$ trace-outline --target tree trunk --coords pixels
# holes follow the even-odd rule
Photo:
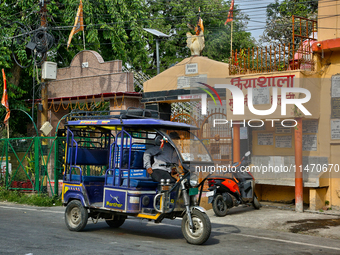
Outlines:
[[[8,83],[14,84],[15,86],[19,86],[21,75],[21,66],[20,68],[17,64],[13,64],[15,65],[10,69],[11,74],[12,72],[12,77],[8,78]]]

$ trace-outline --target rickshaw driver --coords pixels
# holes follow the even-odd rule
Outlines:
[[[165,181],[169,178],[171,183],[175,183],[176,179],[171,175],[172,168],[166,167],[166,163],[178,163],[179,161],[178,155],[172,145],[167,142],[163,141],[164,144],[162,144],[162,136],[159,135],[155,138],[156,142],[155,146],[146,150],[143,157],[144,165],[154,182],[160,182],[163,178]],[[179,135],[175,132],[170,132],[170,139],[180,139]],[[153,156],[154,162],[151,166],[151,160]]]

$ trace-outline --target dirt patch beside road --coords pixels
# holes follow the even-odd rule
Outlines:
[[[319,229],[330,229],[330,227],[335,227],[340,226],[340,218],[336,219],[309,219],[293,221],[288,221],[285,223],[290,224],[295,224],[289,228],[289,231],[293,233],[298,233],[302,232],[311,231]]]
[[[213,223],[219,223],[243,227],[247,227],[259,229],[279,230],[280,231],[304,234],[340,239],[340,211],[337,216],[335,211],[331,213],[335,215],[328,215],[316,212],[312,213],[312,212],[297,213],[289,208],[277,207],[263,203],[263,205],[260,210],[256,210],[250,206],[241,206],[230,209],[225,217],[217,217],[212,210],[208,210],[208,215]]]

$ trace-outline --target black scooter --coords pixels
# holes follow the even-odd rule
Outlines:
[[[209,192],[207,193],[208,199],[208,203],[212,203],[213,209],[216,215],[222,217],[226,215],[229,209],[240,204],[246,204],[251,203],[255,209],[260,209],[261,206],[259,202],[255,193],[255,179],[249,171],[249,160],[244,159],[249,156],[250,152],[248,151],[242,158],[240,162],[234,163],[230,169],[229,175],[228,177],[220,176],[212,176],[208,178]]]

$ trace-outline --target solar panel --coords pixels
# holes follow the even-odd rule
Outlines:
[[[144,30],[156,36],[161,37],[170,37],[170,36],[163,33],[155,29],[145,28],[144,29]]]

